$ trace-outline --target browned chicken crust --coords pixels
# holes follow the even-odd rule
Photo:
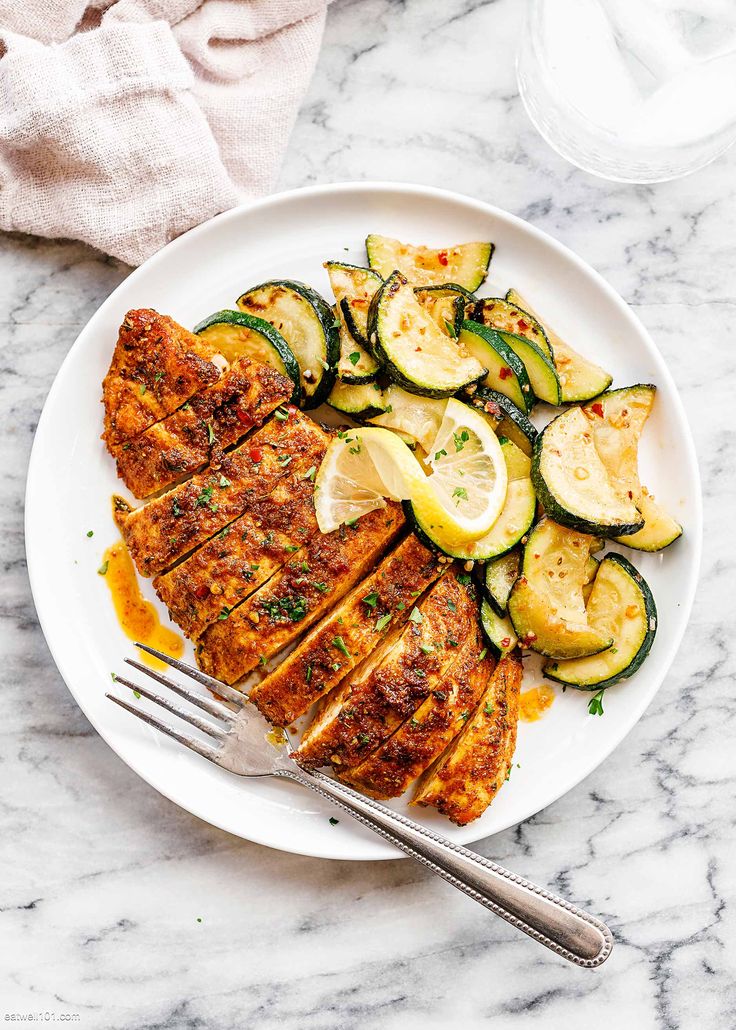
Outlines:
[[[457,658],[440,684],[423,702],[411,718],[405,721],[382,746],[373,752],[358,765],[341,775],[347,782],[375,798],[384,799],[400,796],[418,776],[426,770],[464,726],[486,688],[494,665],[493,661],[486,658],[480,628],[477,623],[472,629]]]
[[[137,498],[145,498],[197,471],[207,464],[214,448],[232,445],[254,427],[260,425],[276,408],[290,397],[293,384],[273,367],[241,357],[213,385],[191,397],[183,406],[133,439],[109,447],[117,463],[118,475]]]
[[[250,698],[273,723],[284,726],[303,715],[315,701],[334,687],[362,661],[383,638],[383,626],[390,624],[394,628],[403,625],[418,597],[439,577],[442,568],[437,556],[411,534],[386,556],[376,570],[356,587],[279,665],[273,672],[251,690]],[[337,664],[334,640],[340,637],[347,655],[342,652]]]
[[[220,377],[220,370],[211,360],[215,352],[212,345],[185,329],[169,317],[150,309],[136,309],[128,312],[122,322],[110,367],[103,381],[103,402],[105,410],[103,439],[109,447],[134,438],[156,422],[172,413],[194,394],[215,382]]]
[[[351,527],[344,527],[325,535],[319,534],[293,555],[292,560],[266,584],[248,598],[226,619],[212,624],[199,639],[197,651],[198,661],[204,670],[227,683],[234,683],[258,665],[279,652],[337,603],[367,572],[391,544],[403,527],[404,521],[400,505],[390,501],[386,507],[366,514]],[[336,646],[334,661],[338,663],[343,656]]]
[[[154,579],[154,585],[161,600],[166,604],[173,619],[188,636],[197,639],[210,623],[224,619],[232,609],[256,590],[293,557],[294,553],[318,532],[313,500],[314,486],[310,478],[305,478],[304,462],[290,462],[283,477],[267,496],[256,499],[245,513],[169,572]]]
[[[318,467],[329,440],[328,434],[309,418],[296,410],[283,420],[274,418],[237,449],[214,457],[209,468],[140,508],[132,509],[124,499],[115,497],[116,521],[138,571],[144,576],[152,576],[162,572],[240,515],[258,499],[267,496],[287,471],[287,464],[306,471],[312,466]]]
[[[471,631],[479,612],[472,585],[460,583],[454,566],[435,583],[409,616],[409,622],[378,664],[369,663],[367,672],[359,667],[328,702],[307,732],[295,756],[306,766],[323,765],[331,761],[342,770],[357,765],[373,750],[380,745],[403,720],[411,716],[433,690],[440,689],[441,680],[457,657],[459,647]]]
[[[491,803],[508,776],[516,743],[520,687],[522,676],[522,662],[516,654],[500,661],[474,713],[461,733],[438,761],[420,780],[413,803],[433,806],[457,825],[465,825],[480,816]]]

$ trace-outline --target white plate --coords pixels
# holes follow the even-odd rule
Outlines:
[[[41,625],[60,672],[86,716],[118,755],[159,792],[196,815],[243,838],[297,853],[341,859],[384,859],[398,856],[391,847],[343,815],[337,827],[330,824],[331,808],[304,790],[284,782],[243,780],[229,775],[127,716],[105,699],[112,673],[134,649],[117,624],[105,580],[96,574],[102,552],[117,537],[110,515],[110,495],[119,487],[113,465],[102,444],[101,380],[108,366],[120,322],[129,308],[154,307],[188,327],[216,309],[230,307],[245,288],[271,277],[303,278],[329,297],[328,278],[321,264],[329,258],[365,263],[363,239],[371,231],[440,247],[472,239],[492,239],[497,247],[483,295],[494,295],[512,285],[536,304],[561,335],[614,373],[617,386],[640,381],[656,383],[660,391],[642,446],[643,480],[685,526],[684,537],[661,555],[633,554],[633,560],[651,585],[660,613],[658,634],[649,659],[633,679],[606,692],[604,718],[587,715],[588,694],[567,690],[539,723],[521,724],[512,779],[482,819],[461,830],[435,815],[411,813],[461,843],[472,842],[526,819],[570,790],[599,765],[637,722],[662,682],[680,643],[694,597],[701,543],[701,499],[697,463],[683,408],[665,364],[644,328],[619,296],[586,264],[548,236],[519,219],[483,203],[445,191],[410,185],[354,183],[292,191],[225,213],[170,244],[127,278],[98,310],[78,338],[57,375],[40,420],[30,463],[26,504],[26,533],[29,574]],[[149,581],[143,592],[154,600]]]

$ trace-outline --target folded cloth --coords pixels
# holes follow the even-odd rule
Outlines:
[[[242,201],[268,192],[273,186],[300,101],[311,76],[320,45],[327,0],[68,0],[64,2],[0,0],[0,229],[82,240],[128,263],[136,265],[185,230]]]

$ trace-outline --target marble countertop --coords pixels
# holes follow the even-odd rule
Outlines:
[[[618,946],[600,972],[582,972],[556,959],[408,861],[369,864],[333,863],[290,856],[241,841],[204,824],[159,796],[118,759],[89,726],[59,678],[36,620],[26,574],[23,541],[23,490],[34,429],[53,378],[77,332],[129,269],[76,243],[0,237],[3,427],[0,468],[3,557],[0,604],[4,697],[0,754],[3,875],[0,881],[0,1012],[78,1013],[81,1027],[180,1027],[396,1030],[493,1026],[494,1030],[624,1024],[638,1029],[736,1026],[736,887],[734,791],[736,774],[733,620],[728,595],[736,566],[731,538],[736,487],[731,390],[736,381],[736,150],[689,179],[648,188],[600,182],[557,158],[530,126],[517,95],[513,59],[521,5],[510,0],[338,0],[330,10],[324,49],[289,148],[279,187],[361,178],[415,181],[454,188],[504,207],[554,235],[597,268],[636,310],[665,355],[685,401],[700,455],[706,506],[705,548],[701,583],[687,637],[662,690],[633,733],[597,771],[560,801],[525,823],[478,845],[478,850],[602,915],[612,926]]]

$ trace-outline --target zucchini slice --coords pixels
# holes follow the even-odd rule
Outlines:
[[[501,659],[510,654],[518,644],[518,638],[509,618],[497,614],[485,598],[481,605],[480,616],[482,629],[492,652],[496,658]]]
[[[338,379],[332,389],[327,399],[327,403],[335,409],[353,418],[361,420],[371,418],[382,413],[385,409],[385,404],[383,392],[378,384],[373,382],[354,384],[344,382]]]
[[[368,317],[369,339],[374,357],[385,366],[389,377],[409,392],[430,397],[449,397],[464,386],[481,378],[486,373],[483,365],[465,351],[460,343],[449,338],[422,307],[404,276],[395,271],[382,285],[373,297]]]
[[[466,320],[463,324],[459,338],[459,342],[469,354],[473,355],[487,371],[481,384],[505,395],[522,411],[529,412],[533,407],[535,399],[525,365],[515,352],[497,331],[475,322]]]
[[[600,564],[599,560],[591,555],[588,559],[585,567],[584,580],[582,590],[584,603],[586,607],[592,591],[595,578]]]
[[[500,441],[507,467],[508,481],[506,500],[500,516],[489,532],[482,537],[469,543],[443,553],[459,559],[477,561],[486,561],[507,553],[524,537],[534,520],[536,512],[536,498],[529,474],[530,460],[507,438]],[[435,550],[442,550],[434,539],[433,527],[420,521],[410,503],[405,501],[404,510],[410,525],[425,545]]]
[[[448,284],[440,286],[415,287],[414,291],[420,303],[443,330],[455,340],[458,336],[465,318],[466,308],[476,300],[473,295],[456,284]]]
[[[638,550],[657,551],[669,545],[682,534],[682,528],[664,509],[653,500],[646,489],[641,486],[638,471],[638,443],[655,399],[656,388],[648,384],[637,385],[604,393],[583,409],[588,416],[593,430],[595,446],[610,478],[616,483],[620,491],[629,493],[637,505],[644,521],[644,527],[633,535],[616,537],[616,541]]]
[[[422,246],[413,246],[392,238],[371,234],[366,238],[366,249],[370,267],[385,279],[398,270],[414,285],[442,285],[450,282],[459,285],[469,291],[474,291],[485,281],[494,247],[491,242],[471,242],[443,249],[435,250]]]
[[[506,395],[479,385],[467,398],[467,402],[483,411],[494,424],[497,435],[507,437],[522,450],[524,454],[531,457],[534,444],[538,435],[537,431],[530,419]]]
[[[525,545],[520,578],[515,583],[509,596],[508,612],[515,630],[523,646],[549,657],[570,658],[598,653],[611,646],[612,636],[590,624],[586,611],[582,590],[587,576],[588,557],[598,545],[597,538],[568,529],[545,517],[540,520],[531,532]]]
[[[338,324],[331,308],[317,292],[305,284],[294,280],[273,280],[252,288],[238,297],[237,306],[241,311],[265,319],[278,329],[287,342],[298,362],[301,370],[302,408],[314,408],[325,400],[334,383],[336,366],[340,351]]]
[[[612,638],[612,646],[598,655],[573,660],[544,663],[543,672],[547,678],[583,690],[598,690],[609,687],[634,674],[640,667],[649,653],[656,635],[657,623],[656,605],[650,589],[641,575],[627,559],[617,553],[608,553],[601,562],[587,608],[589,621],[601,634]]]
[[[382,393],[383,412],[369,419],[372,424],[393,430],[403,436],[408,436],[427,453],[438,432],[444,417],[447,401],[414,395],[392,383]]]
[[[512,303],[508,298],[488,298],[477,301],[470,316],[473,320],[498,330],[524,337],[537,345],[548,358],[554,361],[554,355],[545,331],[535,318]]]
[[[609,537],[635,532],[643,527],[643,520],[632,498],[618,488],[598,454],[590,421],[579,407],[573,407],[559,415],[547,425],[536,441],[532,461],[531,476],[539,499],[548,515],[559,523],[583,533]]]
[[[599,366],[586,359],[564,341],[547,325],[543,330],[551,347],[555,364],[560,380],[562,403],[574,403],[588,400],[608,389],[612,381],[612,376]],[[506,300],[526,313],[542,329],[539,318],[517,291],[510,289],[506,295]]]
[[[524,337],[510,333],[498,331],[498,335],[504,340],[524,363],[532,389],[533,394],[536,398],[553,406],[557,406],[561,404],[560,384],[557,372],[551,359],[543,352],[535,342]]]
[[[361,383],[374,381],[379,371],[379,365],[369,350],[367,340],[367,317],[371,299],[381,283],[381,278],[372,270],[334,261],[328,261],[323,265],[327,270],[336,303],[336,315],[339,323],[340,341],[340,355],[337,367],[338,378],[347,383]]]
[[[659,551],[667,547],[680,537],[683,532],[682,526],[660,506],[649,493],[646,487],[642,487],[641,493],[637,501],[637,505],[644,520],[644,527],[636,533],[626,536],[614,537],[615,541],[632,549],[649,552]]]
[[[489,603],[498,616],[505,616],[507,612],[508,600],[512,588],[519,575],[520,567],[520,553],[516,549],[487,563],[485,568],[484,579],[485,590]]]
[[[293,390],[290,400],[292,404],[299,404],[301,393],[301,381],[299,364],[290,348],[278,330],[267,321],[239,311],[223,310],[210,315],[195,326],[194,333],[208,340],[230,363],[242,356],[270,365],[292,382]]]

